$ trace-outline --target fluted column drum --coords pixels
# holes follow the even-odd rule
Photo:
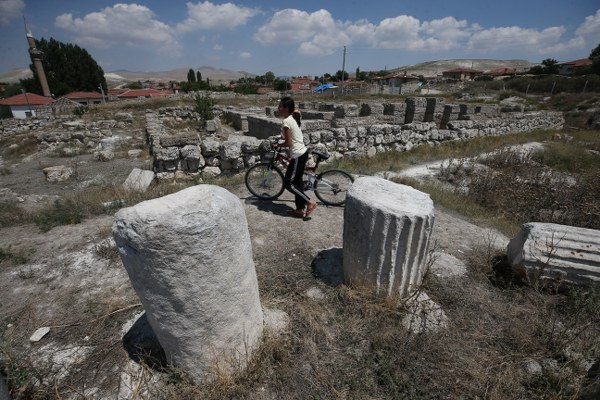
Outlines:
[[[400,300],[411,294],[421,283],[425,272],[428,246],[434,222],[434,207],[429,195],[410,187],[375,177],[361,177],[356,180],[348,192],[344,214],[343,247],[343,267],[345,283],[352,286],[372,289],[379,295]]]

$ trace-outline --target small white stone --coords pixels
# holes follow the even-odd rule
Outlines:
[[[314,300],[321,300],[325,299],[326,295],[325,294],[320,288],[314,286],[305,291],[305,295],[309,298],[313,299]]]
[[[49,334],[50,328],[48,327],[44,327],[37,329],[32,335],[30,338],[30,341],[33,342],[37,342],[41,340],[48,332]]]

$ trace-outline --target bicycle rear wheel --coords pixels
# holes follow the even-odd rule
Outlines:
[[[314,190],[317,197],[324,203],[328,205],[341,205],[345,203],[347,192],[355,179],[350,174],[342,170],[333,169],[325,171],[317,176]]]
[[[271,200],[280,196],[284,192],[283,174],[278,168],[268,163],[260,163],[262,164],[257,164],[248,169],[245,176],[245,183],[248,190],[255,196],[262,200]]]

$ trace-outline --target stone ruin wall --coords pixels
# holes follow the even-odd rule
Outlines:
[[[496,105],[462,104],[445,104],[442,99],[423,97],[419,98],[407,98],[405,102],[390,103],[380,102],[363,102],[355,104],[313,103],[298,103],[303,117],[302,126],[306,145],[330,152],[336,157],[364,157],[391,150],[404,151],[421,144],[435,144],[450,140],[466,139],[481,136],[493,136],[519,132],[528,132],[539,129],[562,129],[564,118],[561,112],[542,111],[536,112],[515,112]],[[281,134],[281,120],[277,114],[276,107],[256,108],[239,110],[229,107],[221,111],[221,119],[229,124],[241,134],[237,137],[223,142],[208,138],[200,143],[198,138],[177,145],[180,150],[180,158],[175,158],[176,152],[174,148],[170,150],[170,159],[164,158],[165,152],[161,149],[155,157],[155,169],[156,173],[181,171],[196,172],[196,158],[204,174],[203,165],[211,168],[207,171],[210,175],[239,172],[259,161],[261,152],[269,148],[262,141]],[[149,132],[156,130],[160,121],[148,114],[151,121]],[[191,164],[189,156],[190,145],[196,146],[200,153],[195,152]]]
[[[478,104],[445,104],[442,99],[426,97],[407,98],[405,102],[367,102],[342,104],[310,102],[298,104],[302,114],[302,126],[306,145],[333,153],[334,157],[370,157],[378,153],[392,150],[406,151],[417,145],[424,144],[432,145],[450,140],[466,139],[481,136],[493,136],[519,132],[528,132],[539,129],[562,129],[564,118],[561,112],[542,111],[534,112],[515,112],[496,105]],[[167,134],[162,123],[166,113],[146,112],[146,128],[154,159],[154,170],[159,178],[167,179],[183,175],[200,173],[204,176],[239,173],[260,160],[260,156],[268,147],[264,140],[281,134],[281,122],[275,107],[239,109],[229,107],[220,111],[220,118],[238,131],[239,135],[230,135],[228,140],[220,141],[209,132],[203,140],[197,133]],[[213,133],[219,128],[213,126]]]
[[[419,144],[437,144],[445,141],[532,131],[538,129],[561,129],[564,123],[563,113],[546,111],[530,112],[518,112],[487,104],[445,104],[442,99],[429,97],[413,97],[401,102],[388,102],[374,101],[354,103],[299,102],[303,118],[302,125],[306,143],[312,147],[330,152],[335,157],[363,157],[390,150],[405,151]],[[154,158],[153,169],[159,179],[183,178],[198,174],[204,177],[241,172],[258,161],[269,145],[263,140],[280,135],[281,123],[275,107],[236,109],[230,107],[215,110],[219,118],[207,122],[206,132],[202,132],[202,138],[196,130],[177,131],[168,127],[170,121],[198,120],[198,115],[189,107],[165,107],[156,111],[146,110],[146,141]],[[113,130],[126,131],[132,120],[131,113],[116,113],[115,119],[83,124],[79,121],[56,119],[3,120],[0,124],[0,134],[12,134],[24,132],[46,132],[40,135],[40,144],[65,143],[75,138],[88,147],[98,147],[100,141],[111,139]],[[221,119],[238,131],[226,140],[218,139]],[[58,122],[63,129],[48,132]]]

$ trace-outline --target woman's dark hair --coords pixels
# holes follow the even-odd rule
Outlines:
[[[295,103],[293,99],[291,97],[287,96],[280,99],[280,105],[285,108],[289,110],[288,111],[293,117],[297,123],[300,128],[301,124],[301,117],[299,112],[295,107]]]

